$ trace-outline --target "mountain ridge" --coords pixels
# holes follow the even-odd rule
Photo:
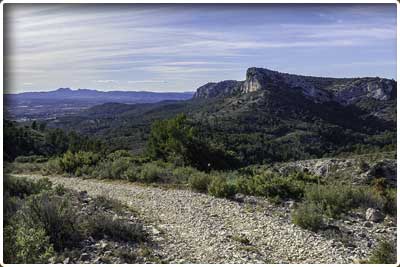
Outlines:
[[[164,92],[142,91],[131,91],[121,90],[103,91],[94,89],[90,89],[80,88],[74,90],[70,88],[64,88],[63,87],[50,91],[38,91],[32,92],[12,93],[8,93],[3,95],[6,97],[22,97],[40,98],[48,96],[56,97],[59,96],[82,97],[89,95],[100,95],[104,96],[121,95],[128,96],[149,95],[147,96],[156,95],[160,95],[179,96],[177,95],[186,96],[190,96],[195,92],[184,91],[186,92]]]
[[[235,81],[229,80],[216,83],[208,83],[198,88],[193,98],[206,98],[226,96],[231,96],[239,94],[245,94],[261,90],[286,89],[293,89],[301,91],[307,97],[314,100],[314,102],[327,102],[332,101],[337,102],[343,105],[348,105],[365,98],[372,98],[384,101],[394,99],[397,94],[396,89],[397,81],[388,79],[376,77],[348,78],[336,78],[308,76],[285,73],[263,68],[250,67],[246,73],[246,79],[243,81]]]
[[[167,100],[182,101],[192,98],[193,93],[189,92],[180,93],[174,92],[167,92],[163,93],[155,92],[133,91],[109,91],[107,92],[89,89],[82,89],[72,90],[69,88],[61,88],[48,92],[28,92],[17,94],[4,94],[4,109],[8,118],[19,121],[33,120],[38,119],[49,119],[66,115],[71,115],[91,107],[107,103],[135,104],[142,103],[155,103]]]

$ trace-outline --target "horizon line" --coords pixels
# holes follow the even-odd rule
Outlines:
[[[143,93],[161,93],[159,94],[166,93],[174,93],[181,94],[194,93],[198,90],[197,89],[193,91],[159,91],[139,90],[133,90],[115,89],[107,90],[101,89],[81,88],[74,88],[76,89],[69,87],[61,87],[47,91],[27,91],[15,93],[11,92],[7,92],[5,89],[3,95],[9,94],[7,95],[13,95],[29,93],[46,93],[59,91],[60,89],[64,89],[75,92],[80,90],[84,90],[100,92],[104,93],[111,92],[122,92]]]

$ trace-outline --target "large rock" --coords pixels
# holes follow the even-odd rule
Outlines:
[[[366,212],[366,220],[374,222],[381,222],[384,218],[384,216],[379,210],[371,208],[368,208]]]

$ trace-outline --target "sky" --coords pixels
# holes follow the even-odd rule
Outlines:
[[[377,76],[396,79],[396,4],[390,4],[329,4],[241,4],[219,5],[199,4],[195,5],[125,4],[5,4],[5,91],[15,93],[33,91],[48,91],[63,87],[105,90],[158,91],[193,91],[205,83],[226,80],[244,80],[247,67],[261,67],[289,73],[317,76],[336,77],[352,77]]]

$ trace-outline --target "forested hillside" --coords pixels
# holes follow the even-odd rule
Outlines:
[[[295,242],[289,231],[298,232],[300,236],[311,233],[324,244],[336,244],[322,247],[330,255],[312,256],[304,262],[334,262],[336,255],[341,255],[339,262],[390,263],[395,262],[396,180],[396,82],[378,78],[346,79],[317,78],[285,74],[259,69],[250,69],[244,82],[229,81],[200,87],[193,99],[185,101],[170,101],[132,105],[117,103],[108,103],[93,107],[73,116],[66,116],[49,120],[20,123],[4,120],[4,147],[5,173],[15,175],[7,177],[4,202],[7,210],[6,229],[6,253],[8,261],[37,263],[52,262],[98,263],[103,262],[175,262],[180,259],[164,255],[171,251],[179,256],[183,250],[191,253],[197,249],[187,245],[188,240],[177,235],[181,226],[199,248],[208,247],[204,240],[213,240],[219,247],[226,242],[241,244],[237,250],[251,258],[255,262],[279,262],[283,256],[288,262],[303,262],[304,252],[294,256],[285,253],[283,241],[296,250],[304,244]],[[167,252],[153,255],[146,237],[133,215],[126,216],[103,206],[122,205],[87,197],[87,191],[66,193],[65,188],[53,188],[44,180],[36,184],[18,177],[47,176],[55,182],[62,182],[74,190],[87,186],[94,194],[100,187],[130,204],[131,192],[140,192],[134,200],[143,202],[142,211],[147,216],[150,208],[164,225],[168,224],[161,211],[167,210],[174,228],[164,235],[157,230],[151,234],[169,237]],[[269,239],[270,233],[261,236],[279,245],[271,256],[265,256],[265,241],[258,240],[259,234],[244,229],[264,231],[259,219],[263,222],[271,220],[272,227],[284,233],[285,239]],[[224,230],[213,233],[215,221],[218,217],[230,218],[223,221],[225,229],[239,229],[244,233],[228,235],[222,241],[217,238]],[[230,217],[243,215],[250,206],[252,216],[268,209],[271,213],[245,219],[243,225],[231,227]],[[91,243],[113,242],[116,246],[110,252],[94,249]],[[70,214],[80,209],[82,214],[77,217],[79,230],[71,228]],[[91,209],[98,209],[99,223],[91,223]],[[199,227],[206,239],[196,240],[199,221],[208,223]],[[56,225],[62,225],[62,239],[57,237]],[[246,255],[261,248],[263,252],[262,257],[257,254]],[[203,212],[185,213],[191,221],[183,217],[182,210]],[[79,250],[86,250],[84,257],[75,255]],[[178,188],[177,193],[159,188]],[[175,239],[184,247],[177,250]],[[124,237],[131,232],[132,243]],[[132,253],[122,254],[123,248],[129,249]],[[234,215],[225,210],[230,204]],[[51,214],[51,222],[42,214]],[[202,255],[201,259],[207,261],[211,257]],[[34,239],[28,239],[29,233],[34,233]],[[103,183],[104,178],[116,183]],[[219,262],[225,255],[220,259],[212,258],[212,262]],[[202,215],[201,221],[193,215]],[[270,219],[279,214],[279,220]],[[143,248],[148,252],[138,253]],[[191,258],[194,263],[199,258]],[[22,196],[17,191],[25,192]]]
[[[151,123],[158,119],[171,118],[181,113],[186,114],[190,123],[198,128],[200,136],[208,143],[230,153],[244,165],[251,164],[363,153],[394,150],[396,138],[396,85],[394,81],[377,78],[339,79],[298,76],[261,69],[250,68],[247,74],[247,79],[243,82],[228,81],[217,84],[210,84],[200,87],[192,100],[184,101],[169,101],[151,104],[129,105],[115,104],[106,104],[94,107],[75,116],[64,117],[50,122],[51,126],[93,135],[104,139],[109,145],[133,151],[143,151],[150,129]],[[250,83],[254,85],[252,90],[248,89]]]

